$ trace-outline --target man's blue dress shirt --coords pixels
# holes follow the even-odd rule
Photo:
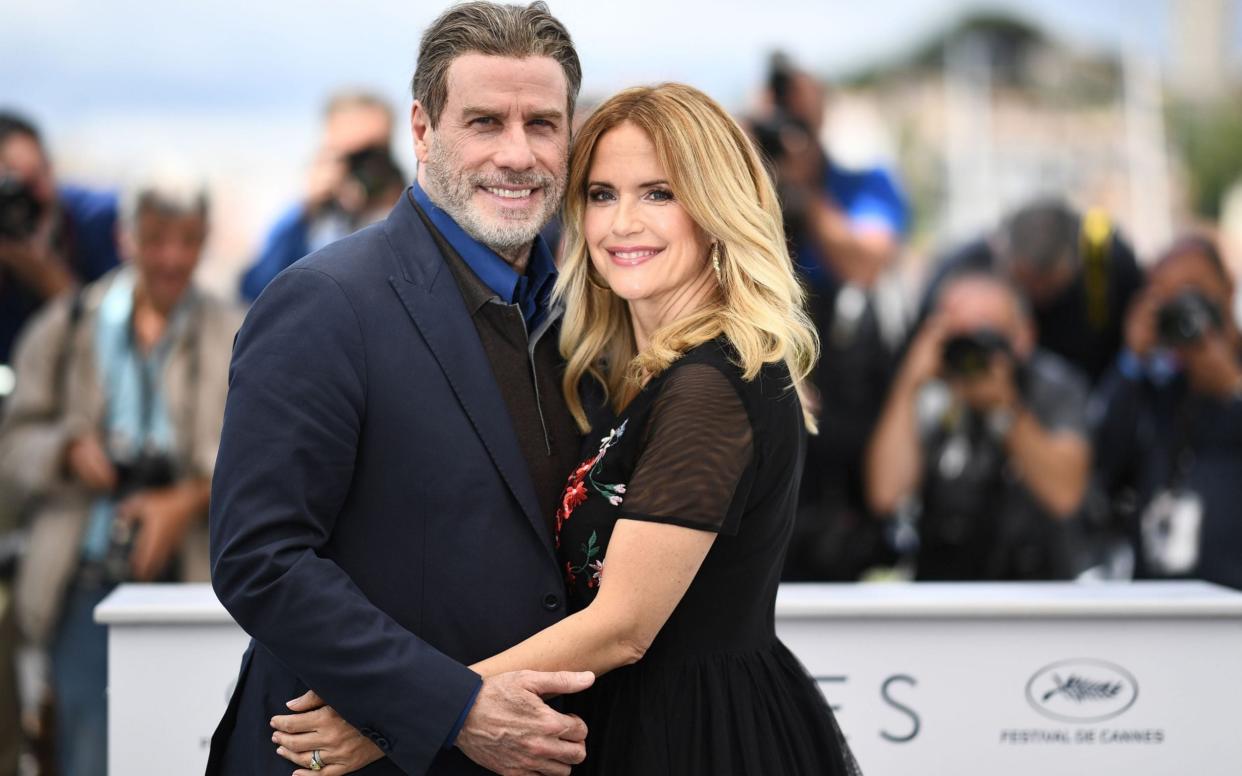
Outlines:
[[[416,182],[411,188],[411,195],[436,228],[482,282],[507,304],[519,304],[529,332],[533,331],[546,316],[549,297],[556,279],[556,269],[552,254],[542,236],[535,236],[526,273],[520,276],[510,264],[491,249],[475,239],[456,223],[450,215],[435,204]]]

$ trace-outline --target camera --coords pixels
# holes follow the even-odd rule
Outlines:
[[[113,466],[117,474],[117,483],[112,496],[115,501],[119,502],[139,491],[168,487],[175,482],[175,465],[172,459],[167,455],[144,452],[131,461],[126,462],[113,460]]]
[[[1167,346],[1174,347],[1189,345],[1197,341],[1210,331],[1220,327],[1223,319],[1220,308],[1211,300],[1198,291],[1191,289],[1182,292],[1158,309],[1156,315],[1156,330],[1159,341]]]
[[[348,154],[341,158],[344,169],[344,175],[337,185],[329,206],[337,217],[357,228],[381,218],[399,198],[406,185],[404,175],[386,147],[377,146],[363,148]]]
[[[750,130],[756,146],[769,165],[774,178],[782,212],[784,230],[791,238],[803,234],[807,225],[807,214],[810,199],[804,185],[787,179],[785,174],[793,170],[800,181],[822,181],[826,163],[817,141],[806,126],[778,110],[771,118],[751,124]],[[813,168],[788,167],[799,158],[798,153],[813,150],[818,158]]]
[[[117,485],[112,494],[113,503],[119,503],[131,495],[144,490],[168,487],[175,482],[174,462],[167,456],[144,452],[130,462],[112,461],[117,474]],[[114,520],[109,532],[108,545],[97,571],[103,581],[110,583],[119,583],[131,580],[130,558],[140,523]]]
[[[810,140],[810,132],[801,124],[778,110],[773,116],[764,120],[754,122],[751,127],[751,131],[757,145],[763,156],[774,163],[778,163],[787,156],[791,147]]]
[[[975,331],[955,335],[946,341],[943,352],[943,362],[945,370],[950,376],[969,378],[979,377],[989,371],[993,356],[998,353],[1012,356],[1012,351],[1008,338],[1000,332],[990,329],[980,329]]]
[[[27,184],[18,176],[9,172],[0,172],[0,237],[12,240],[24,240],[33,235],[37,229],[44,208]]]
[[[375,146],[364,148],[349,154],[344,158],[347,179],[354,181],[361,186],[367,202],[395,187],[403,188],[405,181],[404,175],[386,146]]]

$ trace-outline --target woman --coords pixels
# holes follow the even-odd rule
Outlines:
[[[601,676],[590,691],[564,700],[590,726],[587,760],[575,772],[610,774],[855,774],[859,771],[815,682],[774,635],[774,603],[793,518],[807,417],[795,390],[814,364],[817,346],[786,249],[778,204],[770,180],[750,141],[727,113],[703,93],[682,84],[625,90],[601,106],[582,129],[571,158],[565,212],[567,248],[556,291],[566,310],[561,336],[567,402],[582,430],[599,442],[570,478],[556,517],[556,541],[574,614],[508,650],[471,667],[484,675],[520,669],[592,671]],[[336,716],[314,734],[275,737],[284,756],[301,766],[322,742],[350,739],[348,754],[332,757],[337,774],[360,767],[380,756]],[[305,696],[292,706],[299,711],[316,704]],[[589,411],[584,394],[605,397]]]

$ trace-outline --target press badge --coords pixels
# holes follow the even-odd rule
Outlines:
[[[1162,491],[1152,501],[1144,512],[1141,519],[1142,544],[1145,560],[1150,570],[1163,575],[1179,575],[1191,573],[1197,563],[1199,552],[1199,540],[1202,517],[1202,501],[1196,493],[1184,491]]]

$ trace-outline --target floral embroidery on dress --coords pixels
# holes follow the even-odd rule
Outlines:
[[[593,531],[587,543],[580,545],[580,549],[585,557],[581,565],[575,566],[570,562],[566,562],[567,579],[571,585],[577,582],[577,574],[587,574],[587,588],[597,588],[601,581],[603,569],[603,558],[591,560],[600,553],[601,548],[597,541],[597,532]]]
[[[622,503],[626,487],[624,484],[599,483],[595,478],[607,450],[618,442],[623,436],[628,423],[628,419],[602,439],[600,447],[597,453],[574,470],[569,477],[561,502],[556,514],[555,535],[557,549],[560,545],[560,537],[562,526],[570,517],[575,508],[585,501],[588,495],[588,485],[615,507]]]

